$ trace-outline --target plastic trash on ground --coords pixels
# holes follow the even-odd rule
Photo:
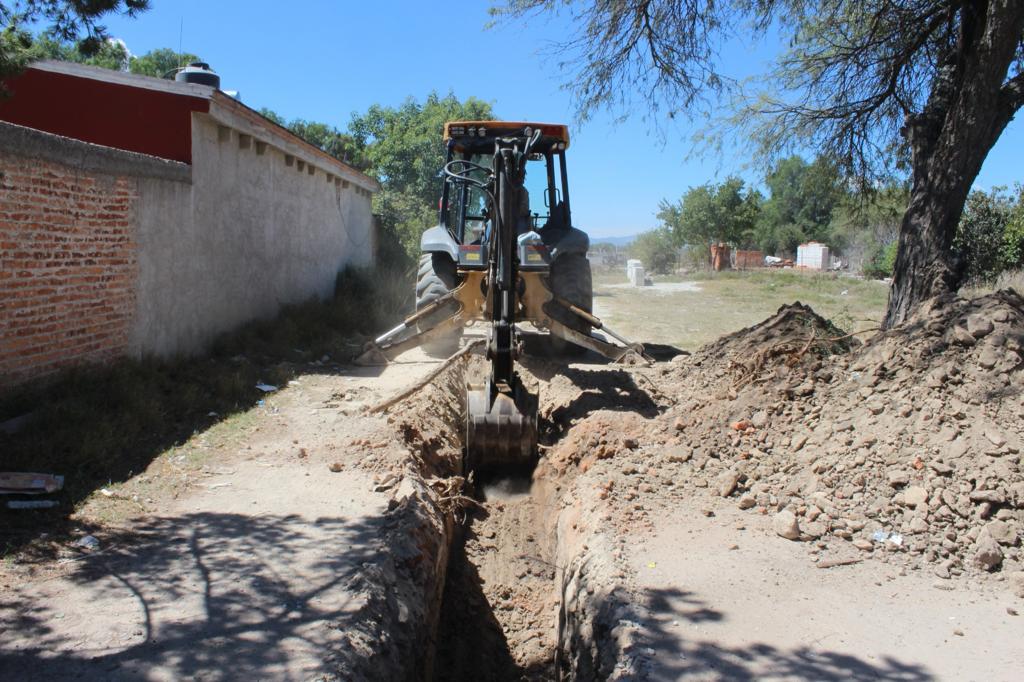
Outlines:
[[[6,506],[10,509],[47,509],[59,506],[59,502],[55,500],[8,500]]]
[[[92,550],[99,548],[100,544],[97,538],[91,535],[85,535],[75,542],[74,546]]]

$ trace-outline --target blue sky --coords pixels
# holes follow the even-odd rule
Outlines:
[[[629,235],[657,226],[655,214],[661,198],[677,199],[691,186],[721,179],[733,172],[756,182],[759,174],[733,153],[716,157],[691,158],[689,140],[702,123],[680,123],[657,134],[638,114],[623,122],[602,114],[582,125],[574,123],[571,97],[559,87],[564,77],[546,49],[564,30],[563,18],[487,29],[489,0],[462,0],[446,3],[387,0],[356,2],[321,0],[153,0],[152,9],[133,20],[111,17],[104,23],[136,55],[161,47],[181,48],[204,57],[221,76],[224,89],[238,89],[244,102],[254,108],[269,107],[286,117],[318,120],[345,128],[353,112],[363,112],[372,104],[397,105],[410,95],[421,100],[432,90],[489,100],[501,118],[570,123],[572,138],[569,165],[575,223],[595,237]],[[985,188],[1024,180],[1019,157],[1024,148],[1024,124],[1015,120],[992,151],[975,186]],[[728,66],[739,76],[759,67],[778,47],[770,43],[753,46],[731,45],[724,51]]]

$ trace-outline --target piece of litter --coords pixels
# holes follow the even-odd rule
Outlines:
[[[100,545],[100,544],[97,538],[91,535],[85,535],[74,543],[75,546],[82,547],[88,549],[97,549]]]
[[[57,492],[63,488],[64,476],[37,473],[17,472],[0,472],[0,494],[37,494]]]
[[[837,558],[833,559],[824,559],[816,564],[817,568],[825,569],[835,567],[855,564],[859,563],[863,560],[859,558]]]
[[[903,536],[898,533],[892,533],[882,530],[876,530],[872,536],[872,540],[876,542],[888,542],[898,547],[903,545]]]
[[[648,562],[647,567],[652,569],[657,567],[657,566],[656,562]]]
[[[261,382],[258,382],[255,387],[260,390],[266,393],[277,391],[279,387]]]
[[[217,412],[213,411],[209,411],[211,412],[208,412],[207,416],[212,417],[214,417],[219,416]]]
[[[102,495],[106,497],[110,498],[115,496],[115,493],[106,488],[101,488],[98,492]]]
[[[389,473],[380,480],[374,487],[374,492],[384,492],[395,486],[401,479],[401,477],[393,473]]]
[[[47,509],[59,506],[59,502],[54,500],[8,500],[6,506],[11,509]]]

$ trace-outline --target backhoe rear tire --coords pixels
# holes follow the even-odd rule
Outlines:
[[[571,253],[560,256],[552,263],[549,278],[549,284],[554,295],[565,300],[590,314],[593,308],[593,295],[592,274],[589,260],[583,254]],[[548,308],[551,317],[568,327],[588,336],[592,329],[591,325],[580,317],[556,304]],[[552,347],[557,352],[572,355],[579,355],[588,350],[552,334]]]
[[[419,262],[416,286],[416,310],[418,311],[440,298],[458,286],[458,276],[455,262],[444,253],[422,253]],[[424,343],[422,347],[427,354],[436,357],[448,357],[458,350],[459,343],[462,333],[460,329],[446,336]],[[457,306],[454,302],[432,313],[418,324],[420,329],[427,329],[435,323],[447,318],[453,313]]]

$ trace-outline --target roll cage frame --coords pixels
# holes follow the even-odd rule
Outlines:
[[[544,159],[546,175],[545,204],[550,211],[545,225],[531,225],[536,230],[569,228],[572,224],[565,149],[557,149],[560,140],[543,136],[531,154],[531,160]],[[466,220],[486,220],[494,215],[495,207],[491,205],[488,197],[485,216],[468,215],[471,184],[457,182],[445,175],[439,207],[439,224],[444,227],[458,244],[466,243]],[[468,161],[475,156],[492,156],[494,152],[494,138],[474,138],[471,143],[464,139],[451,138],[447,141],[445,165],[457,159]],[[449,220],[451,201],[455,202],[454,224]]]

